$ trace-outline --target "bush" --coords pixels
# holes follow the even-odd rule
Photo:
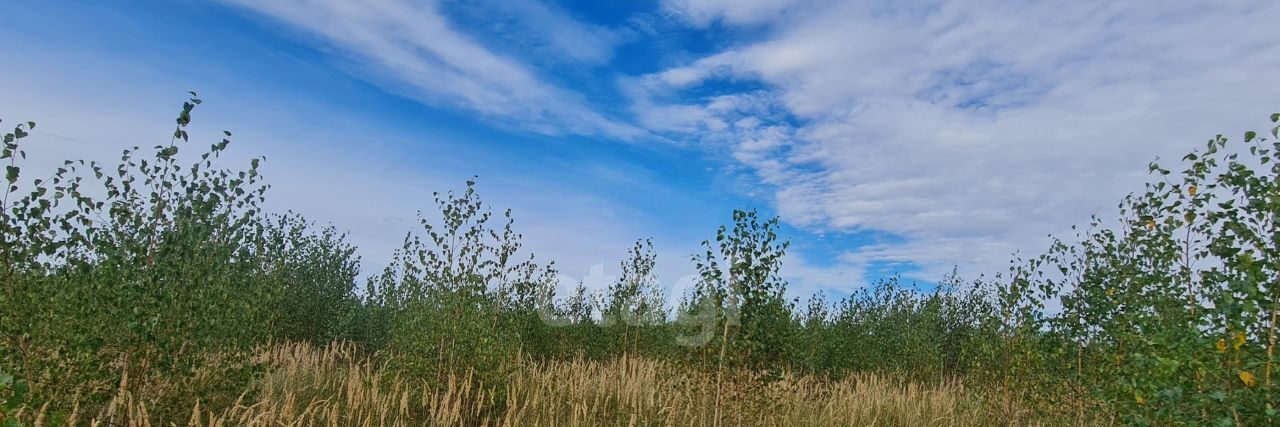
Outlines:
[[[519,235],[514,232],[509,210],[504,216],[508,221],[499,229],[490,228],[491,214],[475,194],[473,181],[468,181],[466,190],[460,194],[436,195],[441,221],[438,225],[419,215],[425,237],[410,233],[389,267],[370,283],[368,305],[378,312],[387,329],[385,343],[388,349],[406,356],[410,369],[432,377],[441,377],[466,369],[476,369],[484,381],[497,382],[505,362],[516,356],[522,347],[521,326],[527,326],[530,315],[541,312],[551,300],[555,270],[549,265],[540,267],[532,258],[520,259]]]
[[[259,159],[254,159],[247,170],[220,169],[215,162],[231,141],[225,137],[198,156],[200,160],[183,165],[178,152],[187,142],[191,112],[202,102],[194,96],[183,105],[169,144],[156,146],[147,157],[137,147],[125,151],[118,166],[110,170],[95,162],[67,161],[47,178],[21,182],[19,161],[26,157],[21,145],[34,123],[21,124],[5,137],[4,159],[8,159],[6,195],[0,213],[0,255],[3,259],[3,292],[0,297],[0,345],[15,350],[2,356],[0,369],[18,374],[46,397],[77,394],[90,403],[104,401],[118,384],[129,380],[185,383],[193,367],[202,364],[211,351],[235,355],[271,338],[322,339],[333,336],[333,326],[305,316],[328,316],[350,296],[350,280],[355,275],[351,248],[334,232],[311,233],[300,217],[267,215],[259,208],[268,189],[258,172]],[[244,377],[230,372],[206,386],[239,389]],[[198,397],[181,390],[186,401]]]
[[[1183,425],[1274,425],[1280,422],[1272,396],[1280,392],[1272,378],[1280,297],[1280,157],[1280,143],[1247,131],[1240,146],[1219,135],[1208,142],[1203,152],[1194,152],[1183,158],[1184,170],[1178,175],[1154,162],[1150,167],[1157,179],[1143,193],[1131,195],[1120,204],[1120,223],[1108,227],[1096,219],[1077,244],[1056,243],[1049,252],[1015,268],[1008,294],[1009,307],[1027,314],[1016,317],[1022,335],[1037,335],[1026,347],[1037,357],[1026,361],[1049,377],[1068,384],[1075,394],[1087,394],[1114,409],[1125,423]],[[1063,307],[1057,311],[1044,308],[1056,303]],[[1270,116],[1273,123],[1280,121],[1279,114]]]

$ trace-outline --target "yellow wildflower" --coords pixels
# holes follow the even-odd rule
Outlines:
[[[1220,339],[1216,342],[1215,347],[1217,348],[1218,352],[1222,353],[1226,351],[1226,343],[1224,339]]]
[[[1146,401],[1145,398],[1140,395],[1135,394],[1135,402],[1139,405],[1144,405]]]
[[[1234,350],[1238,350],[1242,347],[1246,340],[1245,334],[1242,332],[1236,332],[1233,338],[1233,346],[1232,344]]]
[[[1246,387],[1254,387],[1257,383],[1256,377],[1248,371],[1239,371],[1238,376],[1239,378]]]

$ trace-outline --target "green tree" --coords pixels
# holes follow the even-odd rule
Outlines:
[[[1051,377],[1070,380],[1073,389],[1109,405],[1124,421],[1139,424],[1190,425],[1273,425],[1280,421],[1272,397],[1279,391],[1273,379],[1277,310],[1280,306],[1280,179],[1280,144],[1247,131],[1241,145],[1230,144],[1222,135],[1209,140],[1204,150],[1185,155],[1180,175],[1153,162],[1149,168],[1156,178],[1142,193],[1129,196],[1120,205],[1121,221],[1109,227],[1097,219],[1076,244],[1055,243],[1047,253],[1015,269],[1015,279],[1005,292],[1010,305],[1033,311],[1020,317],[1022,336],[1037,335],[1038,359],[1031,361]],[[1055,301],[1063,307],[1057,313],[1043,309]],[[1280,115],[1271,115],[1273,124],[1280,120]],[[1280,125],[1270,131],[1274,138]]]
[[[626,354],[636,354],[646,347],[651,351],[661,344],[654,339],[655,327],[666,322],[665,298],[654,271],[657,263],[651,240],[638,241],[629,251],[629,258],[620,264],[621,276],[607,289],[607,298],[601,311],[604,326],[612,328],[615,342],[620,346],[619,353]]]

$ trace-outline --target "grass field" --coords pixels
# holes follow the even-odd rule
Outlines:
[[[438,386],[388,370],[386,361],[360,355],[355,344],[337,343],[321,347],[304,344],[281,344],[262,347],[253,360],[266,369],[234,402],[217,405],[201,402],[191,406],[186,422],[160,419],[151,409],[185,390],[123,380],[113,399],[95,413],[79,413],[55,423],[37,409],[20,417],[35,425],[156,426],[168,425],[209,426],[449,426],[472,425],[499,426],[616,425],[636,426],[741,425],[810,425],[907,426],[944,425],[967,426],[1034,424],[1036,420],[1026,418],[967,388],[957,380],[927,385],[897,380],[891,376],[863,374],[832,381],[788,374],[766,384],[730,376],[718,385],[713,375],[694,373],[668,363],[626,356],[606,362],[570,361],[547,363],[512,363],[509,381],[497,392],[476,382],[474,375],[448,375]]]

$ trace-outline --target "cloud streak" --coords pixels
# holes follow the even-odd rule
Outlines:
[[[639,129],[597,113],[579,94],[548,83],[521,61],[496,53],[452,26],[437,1],[373,0],[356,2],[341,0],[224,0],[224,2],[267,18],[287,29],[336,51],[369,77],[390,89],[424,102],[458,108],[488,117],[501,125],[551,135],[573,134],[606,136],[627,139],[642,134]],[[608,53],[608,42],[600,38],[583,36],[594,33],[531,2],[519,2],[505,7],[536,16],[557,17],[558,26],[571,32],[557,33],[547,42],[584,60],[602,60]]]
[[[777,19],[779,14],[804,2],[806,0],[663,0],[662,4],[663,10],[696,26],[707,26],[716,21],[720,21],[732,24],[756,24]]]
[[[492,34],[509,50],[524,50],[532,52],[536,58],[531,58],[532,62],[559,63],[574,65],[598,66],[606,64],[613,55],[613,49],[625,39],[621,34],[600,26],[592,25],[574,20],[566,11],[538,0],[491,0],[487,1],[444,2],[445,9],[460,10],[462,16],[476,22],[479,29]]]

